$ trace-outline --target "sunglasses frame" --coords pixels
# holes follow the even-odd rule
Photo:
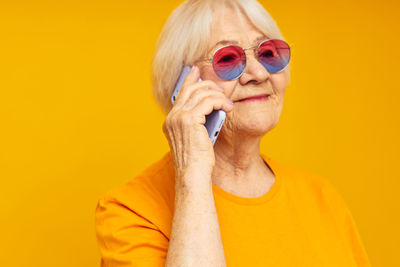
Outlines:
[[[237,77],[233,79],[227,80],[228,81],[234,80],[240,78],[244,72],[245,69],[247,65],[247,56],[246,51],[249,50],[253,49],[257,49],[256,57],[258,62],[262,65],[263,65],[259,60],[259,53],[258,53],[260,46],[266,42],[276,40],[285,42],[287,44],[289,51],[290,49],[289,56],[289,60],[285,67],[281,70],[277,72],[272,72],[275,73],[279,73],[286,69],[286,68],[289,64],[291,56],[291,49],[292,49],[286,41],[279,39],[268,39],[260,42],[258,45],[249,47],[244,49],[241,47],[237,45],[228,45],[221,47],[217,49],[213,52],[213,56],[210,58],[207,59],[212,63],[214,71],[217,75],[219,78],[219,75],[215,72],[215,68],[213,60],[216,53],[220,50],[227,47],[237,47],[244,51],[245,57],[245,63],[244,68],[240,75]]]

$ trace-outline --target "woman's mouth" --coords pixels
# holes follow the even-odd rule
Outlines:
[[[269,99],[269,95],[267,94],[263,94],[261,95],[257,95],[249,97],[244,98],[237,101],[235,102],[246,102],[263,101],[267,101]]]

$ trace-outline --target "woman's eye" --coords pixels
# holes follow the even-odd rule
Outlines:
[[[265,50],[267,51],[263,51],[260,55],[262,57],[273,57],[274,55],[273,51],[271,50]]]
[[[228,54],[230,55],[226,55],[219,59],[218,62],[219,63],[223,63],[230,62],[234,60],[235,60],[235,56],[232,54]]]

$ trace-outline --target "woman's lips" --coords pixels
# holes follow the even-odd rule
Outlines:
[[[241,99],[235,102],[245,102],[260,101],[264,101],[268,100],[269,96],[268,94],[264,94],[262,95],[258,95],[254,96]]]

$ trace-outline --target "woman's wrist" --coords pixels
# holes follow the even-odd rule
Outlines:
[[[176,177],[175,178],[175,186],[176,190],[183,190],[192,191],[196,190],[197,191],[208,190],[212,188],[212,171],[209,171],[205,169],[200,169],[197,168],[193,169],[186,169],[185,171],[177,173]]]

